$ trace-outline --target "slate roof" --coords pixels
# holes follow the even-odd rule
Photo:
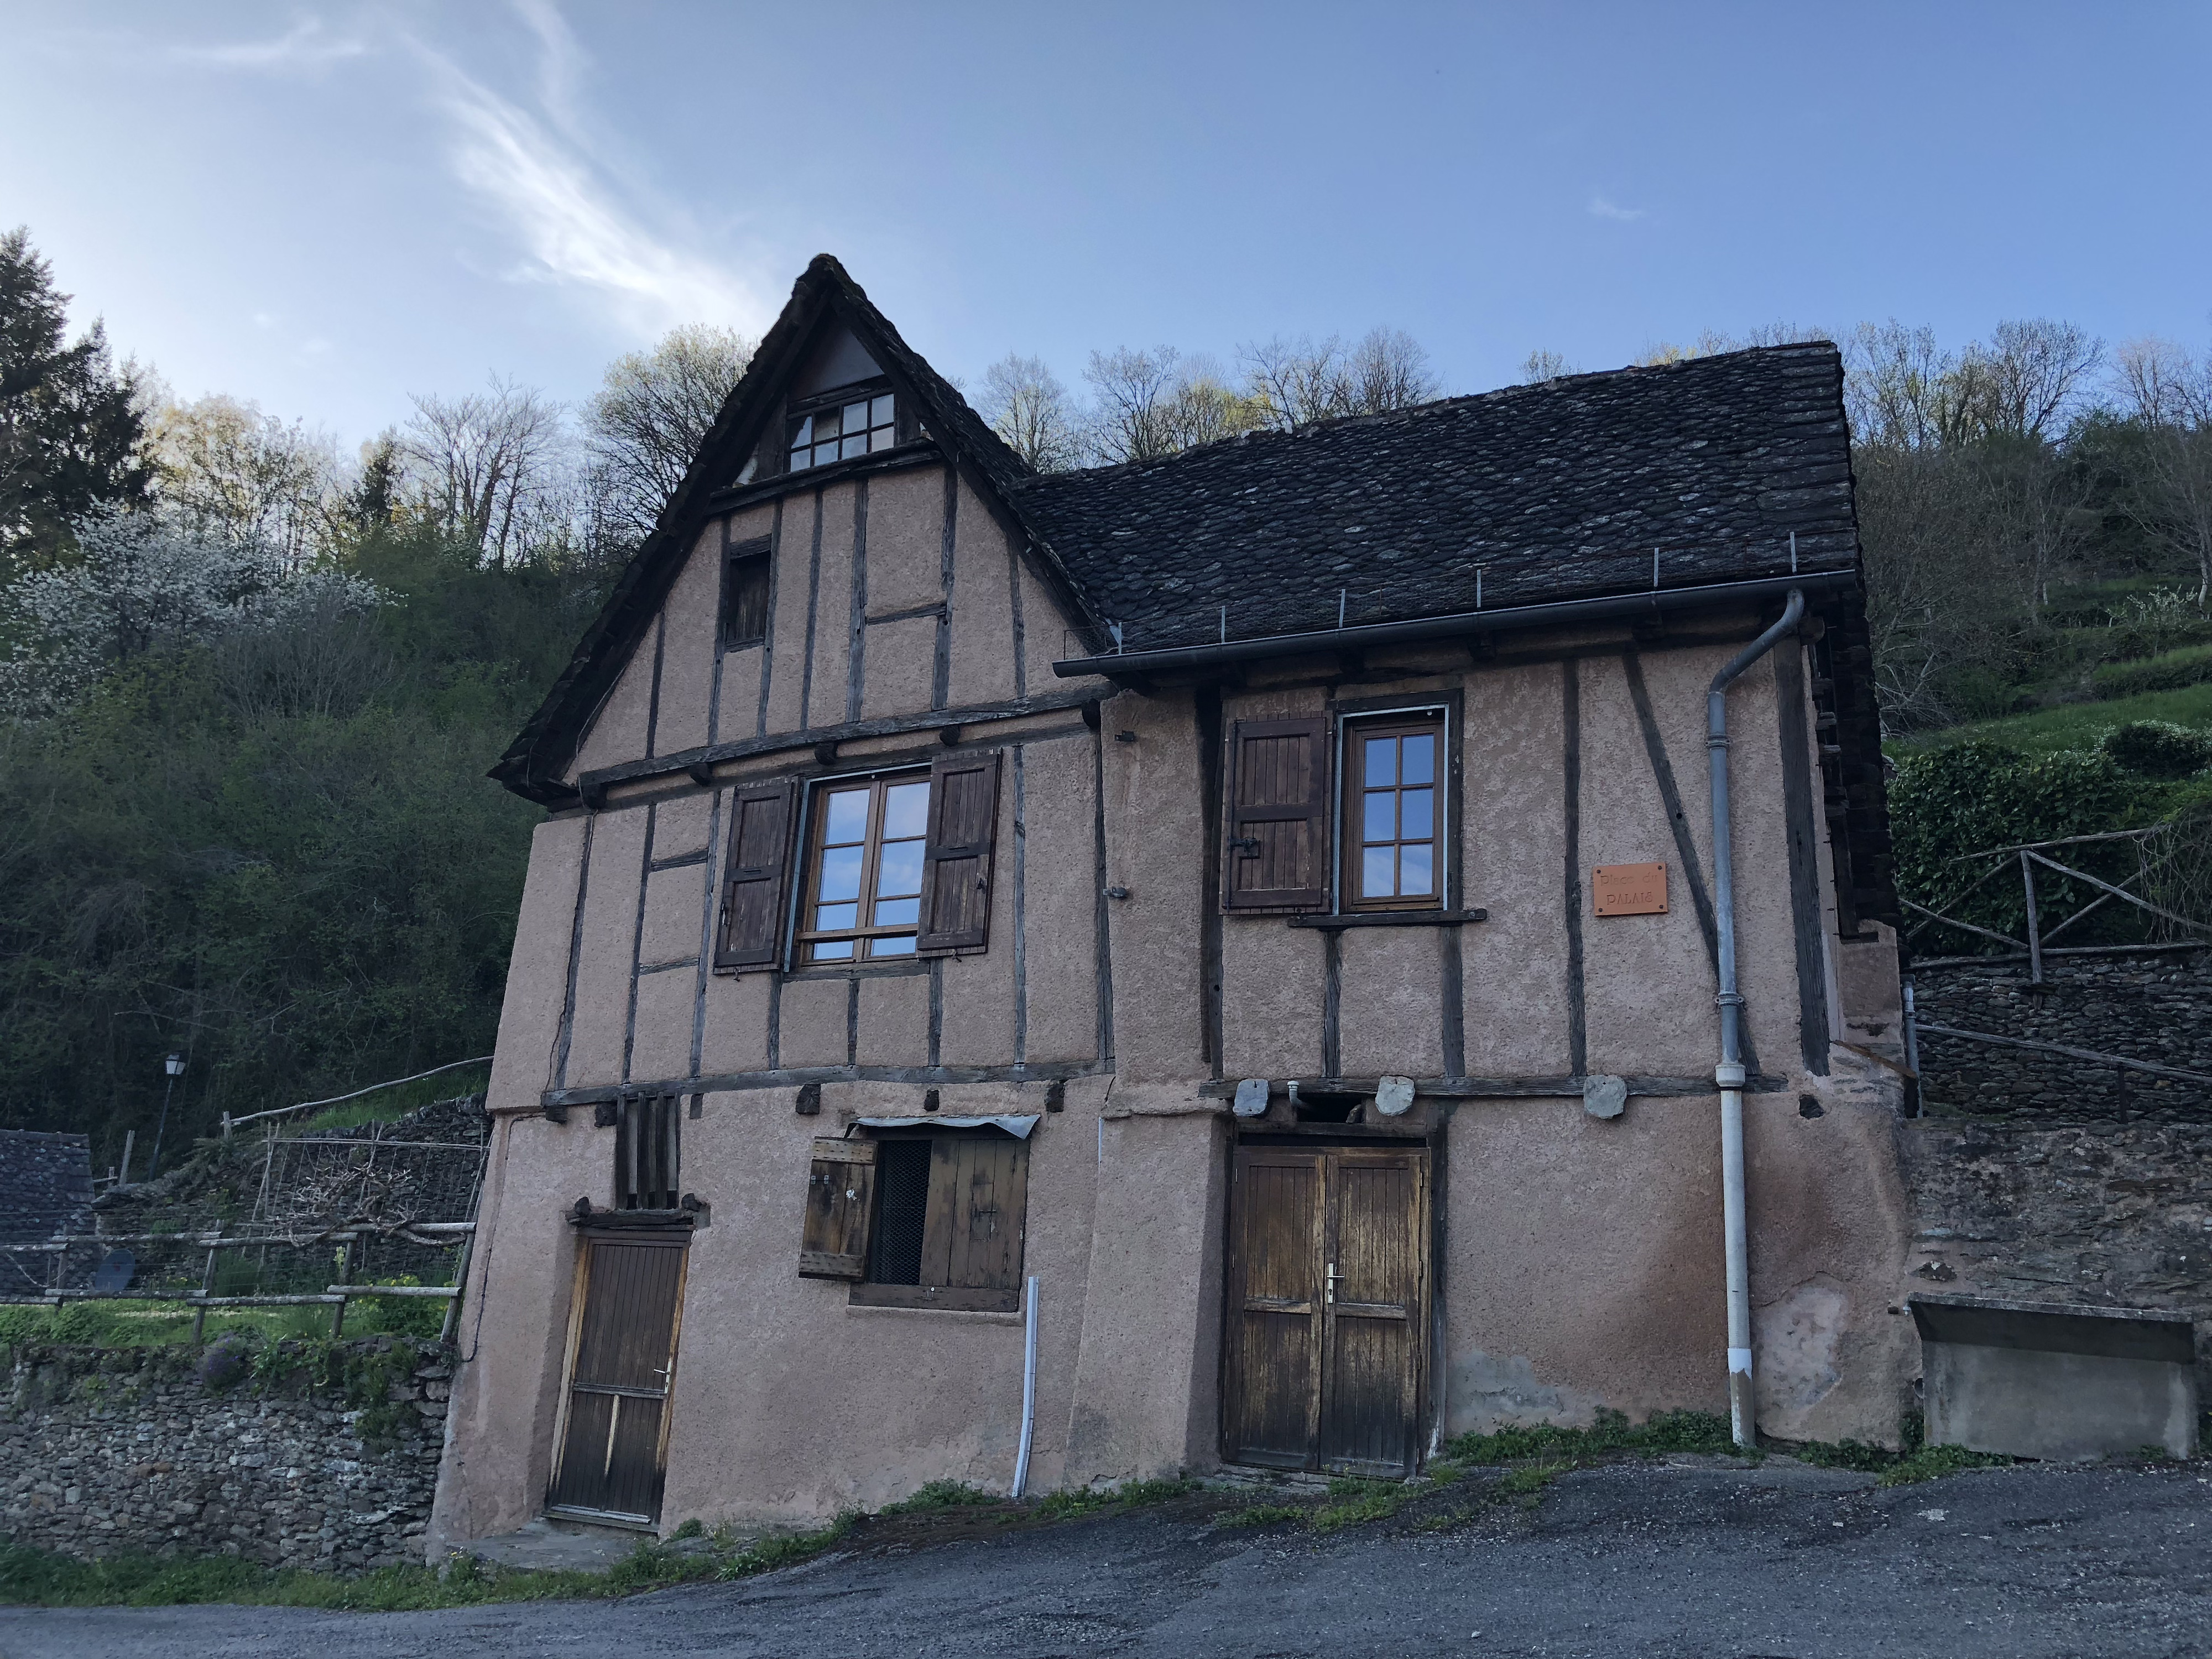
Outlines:
[[[1476,610],[1478,565],[1484,608],[1648,590],[1658,547],[1660,585],[1670,587],[1791,574],[1790,532],[1801,571],[1855,569],[1857,553],[1839,354],[1826,343],[1757,349],[1658,367],[1578,376],[1282,433],[1252,434],[1150,463],[1015,479],[1010,498],[1107,618],[1122,623],[1127,651],[1207,643],[1219,638],[1224,603],[1231,641],[1335,627],[1341,588],[1347,624],[1411,619]]]
[[[87,1135],[23,1131],[0,1131],[0,1243],[40,1243],[67,1228],[88,1208],[92,1199],[89,1142]]]

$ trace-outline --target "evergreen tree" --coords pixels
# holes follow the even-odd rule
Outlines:
[[[27,229],[0,234],[0,580],[21,568],[52,565],[73,548],[70,523],[97,505],[138,506],[148,499],[154,474],[131,379],[115,371],[99,323],[73,343],[64,343],[66,295],[55,291],[49,264],[29,244]]]

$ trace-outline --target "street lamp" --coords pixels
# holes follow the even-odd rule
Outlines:
[[[149,1182],[158,1176],[159,1164],[162,1139],[166,1127],[166,1121],[176,1079],[185,1073],[186,1061],[183,1054],[171,1053],[165,1058],[164,1066],[167,1075],[163,1104],[157,1127],[157,1133],[148,1176]]]

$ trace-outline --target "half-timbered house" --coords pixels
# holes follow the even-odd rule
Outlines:
[[[810,265],[644,548],[495,776],[541,805],[488,1102],[496,1124],[470,1269],[436,1542],[504,1531],[542,1513],[644,1527],[877,1506],[937,1479],[1036,1490],[1233,1463],[1334,1472],[1410,1473],[1453,1433],[1510,1423],[1705,1407],[1784,1437],[1893,1437],[1911,1343],[1895,1311],[1905,1243],[1892,1126],[1905,1103],[1884,807],[1838,353],[1815,343],[1560,380],[1073,474],[1033,474],[825,256]]]

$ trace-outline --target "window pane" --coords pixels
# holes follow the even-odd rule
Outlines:
[[[1401,793],[1401,812],[1400,836],[1407,840],[1426,840],[1433,837],[1433,791],[1428,788],[1406,789]]]
[[[1426,784],[1434,782],[1433,759],[1435,739],[1431,735],[1425,734],[1403,738],[1403,782],[1409,784]]]
[[[821,904],[817,909],[815,927],[811,931],[828,932],[853,928],[858,926],[858,902]]]
[[[868,451],[868,439],[866,431],[842,439],[842,456],[845,458],[851,458],[866,454]]]
[[[828,798],[824,842],[830,844],[857,842],[864,839],[867,816],[868,791],[864,788],[831,792]]]
[[[877,884],[878,897],[896,897],[920,893],[925,844],[919,840],[886,843],[880,852]],[[878,915],[878,922],[891,920]],[[899,920],[914,920],[909,916]]]
[[[925,781],[892,786],[886,790],[883,835],[887,841],[926,835],[929,785]]]
[[[812,453],[814,465],[825,465],[838,459],[840,447],[835,440],[817,447]]]
[[[870,446],[872,450],[880,451],[893,447],[895,440],[895,430],[889,426],[874,428],[870,434]]]
[[[816,943],[811,948],[810,959],[816,961],[845,961],[853,959],[854,945],[851,940]]]
[[[814,438],[817,441],[837,436],[841,430],[840,414],[836,409],[823,410],[811,418]]]
[[[1427,843],[1409,843],[1400,848],[1401,895],[1425,895],[1433,892],[1432,869],[1432,847]]]
[[[873,925],[882,927],[918,924],[919,897],[879,899],[874,907]]]
[[[1390,896],[1394,895],[1393,875],[1394,849],[1388,846],[1366,849],[1363,855],[1361,896],[1366,897]]]
[[[893,957],[910,957],[915,952],[915,939],[912,936],[890,938],[878,938],[869,942],[869,956],[873,958]]]
[[[834,847],[825,849],[822,860],[818,899],[827,903],[859,898],[864,848],[859,847]],[[850,921],[822,924],[827,926],[848,926]]]
[[[1368,787],[1389,786],[1396,782],[1396,757],[1397,741],[1394,738],[1365,739],[1364,781]]]
[[[884,393],[872,399],[870,405],[870,425],[877,427],[890,426],[894,420],[893,396]]]
[[[864,400],[844,406],[842,429],[845,433],[864,432],[868,425],[868,403]]]
[[[811,416],[800,421],[790,441],[792,447],[796,448],[810,445],[813,441],[813,421]]]
[[[812,465],[812,452],[809,449],[802,447],[792,451],[789,465],[792,471],[805,470]]]
[[[1363,841],[1368,842],[1388,842],[1395,838],[1395,792],[1384,790],[1367,793],[1364,798]]]

